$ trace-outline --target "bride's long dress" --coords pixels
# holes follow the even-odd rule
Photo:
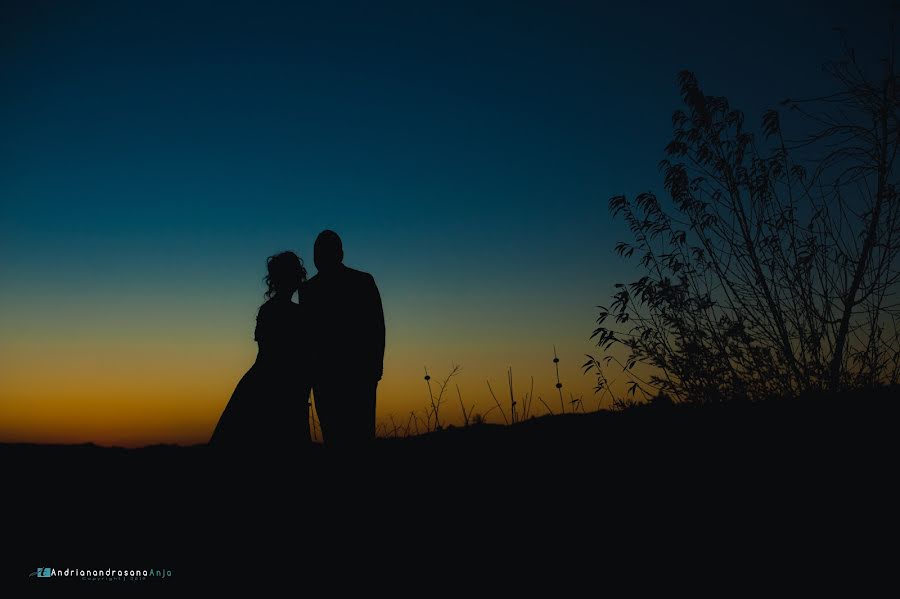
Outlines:
[[[296,448],[310,443],[308,404],[309,389],[302,352],[303,342],[301,306],[288,301],[269,300],[260,307],[254,336],[259,348],[256,361],[240,380],[222,414],[210,441],[211,446],[219,448],[240,449],[246,451]]]

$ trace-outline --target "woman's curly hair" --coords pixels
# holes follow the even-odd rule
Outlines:
[[[270,299],[278,289],[293,286],[306,281],[307,273],[302,260],[293,251],[285,251],[269,257],[267,261],[267,274],[264,279],[267,289],[265,293],[266,299]]]

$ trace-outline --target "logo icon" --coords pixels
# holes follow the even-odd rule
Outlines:
[[[42,568],[40,567],[35,570],[37,571],[30,573],[29,577],[34,576],[41,578],[46,577],[52,577],[52,569],[48,567],[44,567]]]

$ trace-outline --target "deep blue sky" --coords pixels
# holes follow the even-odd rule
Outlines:
[[[606,215],[608,196],[662,188],[656,166],[670,135],[670,114],[680,104],[674,77],[681,68],[695,70],[707,92],[726,95],[754,121],[781,98],[829,90],[818,66],[840,50],[832,27],[843,24],[858,41],[882,34],[886,3],[757,2],[729,3],[406,2],[28,2],[5,2],[0,19],[0,326],[7,349],[63,330],[88,337],[105,326],[120,332],[128,318],[152,322],[159,335],[195,337],[203,331],[230,331],[217,341],[244,339],[260,296],[265,255],[290,247],[309,257],[316,232],[331,227],[345,236],[347,263],[375,273],[385,299],[398,373],[423,361],[504,364],[504,344],[537,355],[553,343],[565,347],[569,365],[578,365],[593,324],[593,306],[605,300],[614,281],[632,276],[610,250],[626,233]],[[109,326],[110,304],[133,302],[134,310]],[[490,345],[496,354],[477,353]]]

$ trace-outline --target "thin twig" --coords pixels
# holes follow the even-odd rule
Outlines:
[[[547,403],[543,400],[541,396],[538,397],[539,400],[545,407],[552,417],[554,415],[553,411]]]
[[[503,417],[505,423],[508,425],[509,421],[503,411],[500,403],[497,399],[492,389],[489,381],[486,382],[489,388],[490,393],[496,404],[496,406],[500,411]]]
[[[466,411],[461,397],[461,393],[458,384],[456,387],[460,404],[464,419],[465,426],[468,427],[469,425],[469,416]]]

